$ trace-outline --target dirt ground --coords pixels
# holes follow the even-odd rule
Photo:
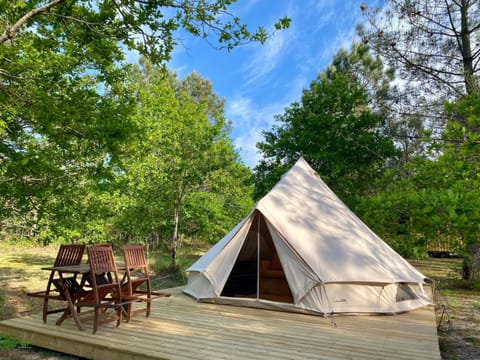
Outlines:
[[[411,261],[415,266],[427,276],[434,279],[437,322],[440,326],[438,331],[441,354],[443,360],[466,359],[480,359],[480,288],[466,289],[462,285],[459,270],[461,263],[461,259],[429,259],[422,261]],[[41,312],[41,301],[27,297],[25,292],[37,289],[39,283],[46,282],[48,274],[42,279],[31,280],[33,273],[42,273],[39,268],[54,261],[55,252],[51,250],[29,248],[20,250],[14,249],[7,251],[0,249],[0,320]],[[9,360],[76,360],[80,358],[19,343],[15,349],[5,350],[2,346],[0,333],[0,359]]]

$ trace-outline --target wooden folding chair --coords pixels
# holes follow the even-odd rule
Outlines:
[[[85,295],[78,298],[75,305],[79,310],[83,307],[93,307],[94,313],[93,333],[96,333],[98,326],[116,320],[117,327],[121,324],[123,306],[127,306],[130,302],[122,300],[121,287],[119,280],[117,267],[114,258],[112,247],[96,246],[87,249],[88,255],[88,260],[90,268],[92,291],[85,293]],[[112,274],[112,281],[105,283],[97,283],[98,276],[106,273]],[[103,312],[101,315],[101,310],[107,310],[114,309],[113,315]]]
[[[158,292],[152,290],[143,246],[139,245],[126,245],[122,248],[125,264],[125,274],[122,280],[122,294],[123,298],[136,302],[144,302],[147,306],[138,308],[134,310],[131,302],[127,308],[127,323],[133,314],[141,313],[145,312],[147,318],[150,314],[151,308],[151,300],[162,297],[170,297],[169,293]]]
[[[44,298],[43,311],[42,317],[45,324],[46,323],[48,315],[53,313],[64,312],[66,308],[61,308],[49,310],[48,305],[49,300],[55,300],[66,301],[65,288],[72,293],[78,290],[80,286],[76,280],[76,275],[69,277],[63,279],[64,287],[62,284],[61,280],[57,275],[55,270],[51,270],[50,274],[46,289],[47,290],[28,293],[27,296]],[[85,248],[85,244],[62,244],[60,247],[55,260],[54,267],[77,265],[80,265]]]
[[[108,283],[106,282],[111,282],[113,281],[111,273],[103,273],[101,274],[97,274],[96,276],[97,284]],[[92,283],[91,274],[89,273],[83,275],[81,284],[83,288],[84,286],[92,288]],[[113,244],[109,243],[99,243],[91,245],[91,247],[104,247],[111,248],[113,251]]]

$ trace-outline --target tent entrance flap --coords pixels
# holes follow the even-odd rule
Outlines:
[[[272,238],[264,218],[260,212],[256,211],[243,245],[220,296],[229,297],[252,298],[289,303],[293,303],[293,297],[287,282],[284,271],[273,243]]]

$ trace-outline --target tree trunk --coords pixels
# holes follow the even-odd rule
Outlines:
[[[177,203],[174,208],[174,227],[171,245],[171,265],[170,265],[172,269],[175,269],[177,265],[176,260],[176,255],[178,240],[178,236],[179,216],[179,207],[178,203]]]
[[[463,278],[466,280],[470,280],[474,281],[480,279],[480,245],[469,244],[467,247],[467,254],[464,259],[463,264]]]
[[[159,231],[157,230],[153,230],[151,233],[150,238],[150,242],[154,248],[158,248],[159,244],[159,237],[160,239]]]
[[[471,48],[471,31],[469,28],[468,17],[468,13],[469,1],[465,0],[462,0],[461,9],[461,49],[462,53],[465,87],[467,94],[470,95],[474,92],[476,87],[475,82],[473,62],[473,56]]]

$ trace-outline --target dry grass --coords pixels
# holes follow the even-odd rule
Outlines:
[[[436,287],[435,297],[437,317],[437,322],[440,323],[438,333],[442,359],[480,359],[480,291],[478,284],[467,283],[461,277],[462,259],[429,259],[427,260],[410,262],[427,276],[434,280]]]
[[[439,322],[445,308],[442,323],[439,329],[439,341],[443,359],[480,359],[480,290],[464,282],[461,278],[461,259],[430,259],[410,262],[427,276],[435,280],[436,286],[437,319]],[[0,244],[0,320],[41,312],[41,301],[26,296],[26,292],[42,289],[48,279],[48,272],[40,271],[41,267],[49,265],[53,263],[58,247],[8,246]],[[42,349],[29,347],[25,348],[20,347],[13,350],[2,350],[0,341],[0,358],[11,360],[15,359],[24,360],[50,359],[71,360],[77,358]],[[178,274],[171,275],[164,273],[154,277],[155,288],[160,289],[170,287],[172,283],[180,283],[185,280]]]
[[[42,312],[42,299],[27,297],[27,292],[43,289],[48,280],[49,272],[40,270],[42,267],[51,265],[54,261],[58,250],[58,246],[40,247],[21,245],[7,245],[0,243],[0,320]],[[0,359],[11,360],[40,360],[44,359],[67,360],[79,359],[76,357],[18,343],[15,348],[11,349],[12,338],[0,338]],[[185,280],[180,273],[169,274],[163,273],[152,277],[152,288],[161,289],[177,286]],[[119,256],[118,261],[124,261]]]
[[[36,313],[41,311],[42,304],[40,300],[31,298],[26,295],[27,291],[41,290],[48,280],[49,272],[42,271],[40,267],[52,264],[55,258],[58,247],[38,247],[22,245],[8,246],[1,244],[0,250],[0,320],[27,315],[31,313]],[[44,359],[73,360],[78,358],[44,349],[28,346],[28,344],[16,343],[8,337],[4,337],[0,347],[0,358],[7,360],[40,360]]]

